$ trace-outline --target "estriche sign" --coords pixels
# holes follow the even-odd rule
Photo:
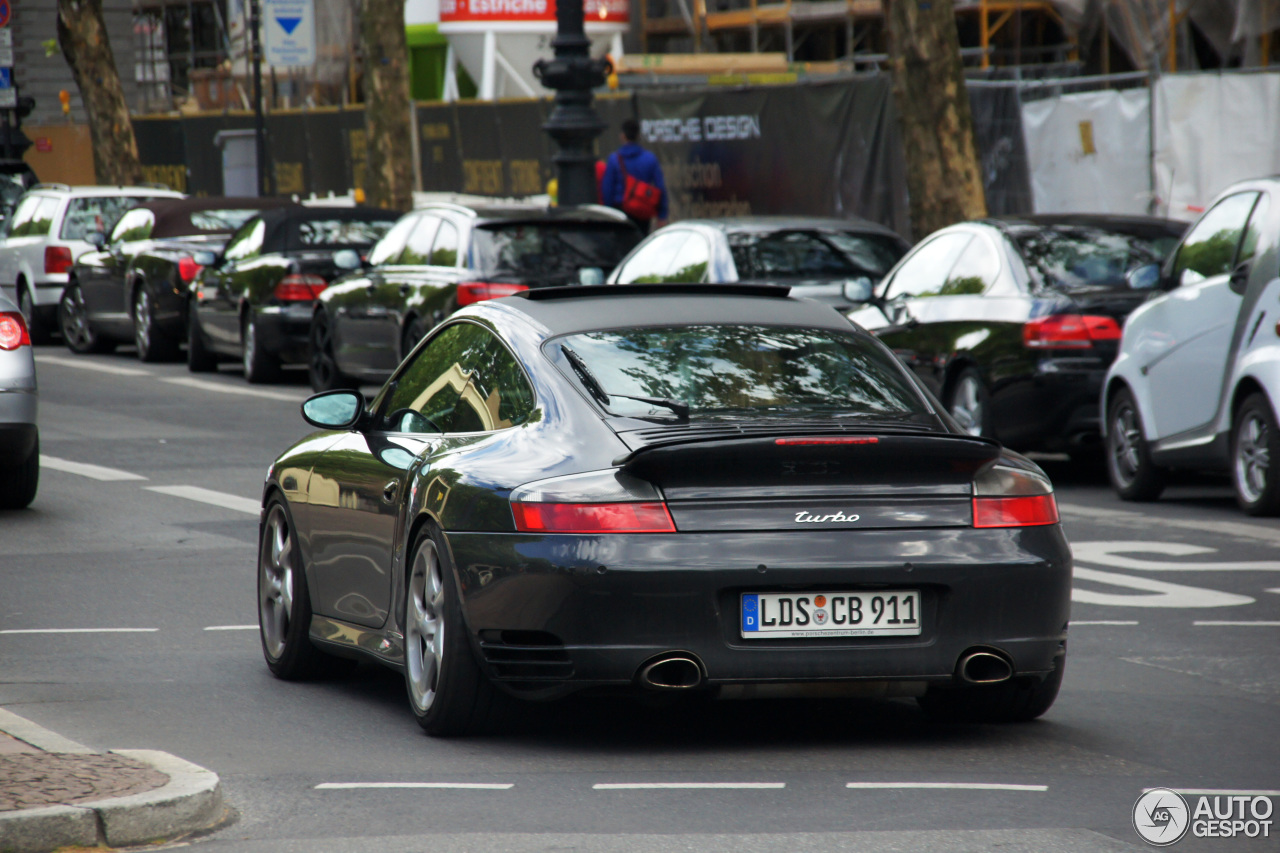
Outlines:
[[[488,22],[556,22],[556,5],[555,0],[440,0],[440,20],[441,24]],[[629,23],[629,0],[584,0],[584,20],[589,23]]]

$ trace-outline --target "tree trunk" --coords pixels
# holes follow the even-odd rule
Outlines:
[[[57,0],[57,35],[59,44],[76,82],[88,115],[96,179],[101,185],[137,185],[143,178],[132,124],[103,19],[101,0]]]
[[[987,216],[986,203],[974,138],[972,118],[966,90],[952,0],[882,0],[889,40],[894,100],[898,112],[905,151],[912,230],[917,239],[955,222]]]
[[[411,207],[414,178],[412,159],[410,101],[406,36],[404,18],[404,0],[362,0],[360,22],[363,56],[367,154],[366,200],[370,205],[407,212]]]

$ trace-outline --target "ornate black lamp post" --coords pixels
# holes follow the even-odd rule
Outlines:
[[[605,127],[592,106],[592,89],[603,85],[611,67],[606,59],[591,59],[589,52],[590,43],[585,35],[583,0],[557,0],[557,35],[553,41],[554,59],[537,61],[532,69],[543,85],[556,90],[554,108],[543,128],[556,142],[559,148],[553,159],[557,166],[558,200],[561,205],[595,203],[597,194],[595,183],[593,141]]]

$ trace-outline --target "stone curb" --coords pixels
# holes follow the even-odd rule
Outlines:
[[[140,761],[169,776],[169,784],[151,791],[72,806],[60,805],[0,813],[0,850],[4,853],[44,853],[63,846],[95,847],[103,843],[112,847],[144,843],[210,827],[221,818],[223,810],[221,786],[218,774],[165,752],[153,750],[111,750],[114,754]],[[93,753],[88,749],[0,708],[0,730],[45,750],[54,745],[61,752]]]

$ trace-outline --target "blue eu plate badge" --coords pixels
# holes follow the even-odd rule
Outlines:
[[[742,628],[743,632],[753,632],[759,630],[758,594],[747,594],[742,597],[741,611],[742,615]]]

